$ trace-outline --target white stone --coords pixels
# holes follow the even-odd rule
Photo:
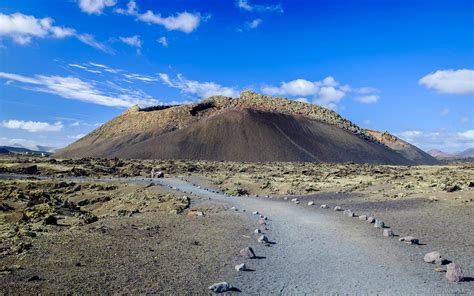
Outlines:
[[[235,266],[235,270],[241,272],[239,271],[244,271],[246,270],[246,266],[243,262],[242,264],[239,264]]]
[[[232,286],[226,282],[219,282],[221,283],[216,283],[208,287],[208,289],[216,293],[221,293],[226,292],[232,289]]]
[[[261,243],[268,243],[268,239],[265,235],[261,235],[258,239],[258,242]]]
[[[436,251],[432,251],[434,252],[427,253],[424,257],[424,261],[428,263],[441,263],[442,258],[440,253]]]

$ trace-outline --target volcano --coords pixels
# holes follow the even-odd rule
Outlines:
[[[239,98],[214,96],[195,104],[160,106],[141,108],[134,106],[87,135],[58,152],[53,156],[60,158],[90,157],[140,159],[180,159],[257,162],[285,161],[298,162],[345,162],[410,165],[415,164],[434,164],[438,161],[427,154],[422,156],[392,148],[372,131],[362,129],[333,111],[316,105],[285,99],[261,95],[250,91],[243,91]],[[411,149],[418,149],[410,144]]]

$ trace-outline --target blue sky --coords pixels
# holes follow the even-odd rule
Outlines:
[[[326,0],[322,1],[234,0],[185,1],[105,0],[34,1],[2,0],[0,4],[0,145],[21,144],[30,147],[38,144],[56,148],[64,146],[109,120],[133,104],[146,105],[193,102],[212,94],[235,96],[243,89],[315,103],[334,109],[343,116],[364,127],[391,132],[427,150],[436,148],[448,151],[459,151],[474,145],[474,10],[472,1],[418,1],[414,0],[370,1]]]

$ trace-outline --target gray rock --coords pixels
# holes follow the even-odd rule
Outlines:
[[[219,282],[221,283],[216,283],[208,287],[208,289],[216,293],[221,293],[229,291],[232,289],[232,286],[226,282]]]
[[[297,202],[300,201],[296,198],[294,198],[290,201],[293,202]]]
[[[354,217],[355,215],[353,211],[352,213],[352,211],[348,209],[349,210],[345,210],[344,213],[346,215],[349,217]]]
[[[377,228],[384,228],[384,222],[381,220],[376,219],[375,222],[374,227]]]
[[[235,270],[238,271],[244,271],[246,270],[246,266],[243,262],[242,264],[239,264],[235,266]]]
[[[259,212],[258,211],[254,211],[253,214],[255,215],[259,215]]]
[[[402,237],[398,240],[404,242],[408,244],[412,244],[414,245],[419,244],[419,239],[415,237],[411,236],[404,236],[406,237]]]
[[[339,206],[335,206],[334,211],[343,211],[343,209]]]
[[[451,263],[447,265],[447,267],[446,278],[451,282],[459,282],[463,280],[464,279],[464,275],[461,268],[459,264],[455,263]]]
[[[374,223],[375,222],[375,218],[373,217],[368,217],[367,220],[368,223]]]
[[[325,204],[324,204],[319,207],[323,209],[328,209],[328,206]]]
[[[367,216],[365,215],[360,215],[359,218],[359,220],[365,220],[363,221],[367,220]]]
[[[392,230],[390,229],[384,229],[383,234],[384,237],[394,237],[394,234]]]
[[[440,253],[436,251],[432,251],[434,252],[427,253],[424,257],[424,261],[428,263],[435,263],[440,264],[442,262],[442,258]]]
[[[265,235],[261,235],[258,239],[258,242],[261,243],[268,243],[268,239]]]
[[[252,259],[250,258],[254,258],[256,257],[254,252],[252,248],[251,247],[247,247],[245,248],[241,250],[240,249],[239,255],[243,257],[249,258]]]
[[[254,233],[259,234],[261,233],[261,230],[259,229],[255,229]]]
[[[314,204],[313,200],[312,202],[311,200],[309,203],[308,201],[308,206],[313,206]]]

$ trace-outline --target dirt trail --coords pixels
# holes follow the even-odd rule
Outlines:
[[[339,212],[321,209],[317,206],[298,205],[288,202],[259,198],[231,197],[194,186],[187,182],[176,179],[161,179],[161,184],[201,196],[224,201],[241,210],[245,209],[252,220],[258,217],[251,212],[258,211],[270,218],[266,234],[273,243],[261,254],[256,254],[266,258],[259,260],[247,260],[246,265],[256,271],[240,273],[236,282],[231,283],[245,294],[281,294],[285,295],[304,294],[356,293],[369,294],[439,294],[472,293],[473,281],[456,284],[449,283],[443,278],[445,274],[433,272],[434,266],[423,262],[423,255],[431,250],[429,246],[410,246],[400,242],[396,239],[383,238],[382,231],[365,222],[360,221],[356,218],[345,217]],[[255,244],[258,244],[256,234],[248,233],[255,236]]]

